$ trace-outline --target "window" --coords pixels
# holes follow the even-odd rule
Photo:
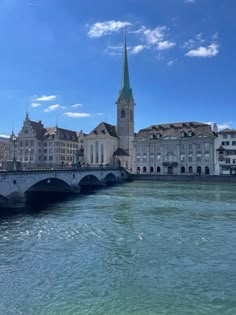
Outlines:
[[[104,162],[104,144],[101,144],[101,161],[100,161],[102,165]]]
[[[221,144],[225,146],[228,146],[229,145],[229,141],[222,141],[222,143]]]
[[[150,168],[150,173],[153,173],[154,171],[154,169],[152,165]]]
[[[181,168],[181,174],[184,174],[185,172],[185,167],[183,165]]]
[[[188,156],[188,162],[190,162],[191,163],[193,159],[191,154],[189,155]]]
[[[196,150],[201,150],[201,144],[196,144]]]
[[[226,158],[225,162],[226,160],[226,164],[230,164],[231,159],[230,158]]]
[[[183,131],[181,131],[181,137],[184,137],[185,136],[185,132]]]
[[[207,165],[205,168],[205,175],[209,175],[210,174],[209,167]]]
[[[236,145],[236,141],[232,141],[232,145]]]
[[[161,171],[161,169],[158,165],[157,169],[157,173],[160,173]]]
[[[197,168],[197,172],[200,176],[201,172],[201,166],[198,166]]]
[[[201,162],[201,154],[199,152],[196,157],[196,161],[199,162]]]
[[[125,118],[125,110],[123,108],[121,111],[121,118]]]
[[[193,169],[192,166],[189,166],[188,172],[191,174],[193,173]]]
[[[140,154],[137,154],[136,159],[137,162],[140,162]]]
[[[131,109],[130,111],[130,121],[134,120],[133,119],[133,113]]]
[[[180,155],[180,160],[181,162],[185,162],[185,155],[183,154]]]
[[[147,160],[147,155],[145,154],[143,154],[143,162],[145,163]]]
[[[152,154],[150,154],[150,163],[154,163],[154,155]]]
[[[231,134],[231,138],[236,138],[236,134]]]
[[[209,162],[210,161],[210,157],[209,153],[205,153],[205,162]]]
[[[184,151],[185,149],[185,144],[181,144],[180,147],[181,151]]]
[[[189,144],[188,146],[188,150],[192,150],[192,144]]]
[[[192,135],[192,131],[188,131],[188,136],[191,137]]]
[[[223,138],[226,139],[227,139],[227,134],[223,134]]]
[[[204,148],[205,150],[209,150],[210,144],[208,143],[204,143]]]
[[[161,155],[159,154],[157,154],[157,161],[160,161],[161,157]]]
[[[90,147],[90,162],[93,163],[93,144],[91,144]]]
[[[143,173],[146,173],[146,167],[144,165],[143,169]]]

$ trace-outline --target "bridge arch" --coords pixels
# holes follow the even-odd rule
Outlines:
[[[26,193],[31,192],[54,192],[60,192],[71,191],[71,189],[70,185],[65,182],[64,180],[57,178],[51,177],[47,177],[49,178],[46,178],[37,182],[30,187],[26,190]]]
[[[109,184],[117,182],[117,180],[116,176],[112,173],[109,173],[105,176],[104,181],[106,184]]]

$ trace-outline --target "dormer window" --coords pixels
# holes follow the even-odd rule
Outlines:
[[[158,139],[162,136],[161,135],[160,133],[157,133],[156,136]]]
[[[150,139],[154,139],[155,137],[154,133],[153,135],[152,133],[150,136]]]
[[[185,132],[183,131],[181,131],[181,137],[184,137],[185,136]]]
[[[188,131],[188,136],[191,137],[192,135],[192,131]]]

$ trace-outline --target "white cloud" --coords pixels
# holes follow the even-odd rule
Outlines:
[[[161,41],[163,42],[158,42],[157,45],[157,49],[159,50],[163,50],[171,48],[175,46],[175,43],[174,42],[166,41]]]
[[[222,130],[227,128],[231,129],[232,127],[232,122],[224,122],[226,123],[218,124],[217,123],[218,129],[218,130]]]
[[[10,135],[2,134],[0,134],[0,137],[6,138],[10,138]]]
[[[189,50],[194,48],[200,45],[206,41],[202,38],[202,33],[200,33],[196,35],[194,39],[191,39],[185,42],[183,46],[183,48],[189,49]]]
[[[88,36],[91,38],[96,38],[101,37],[105,35],[110,34],[113,32],[117,32],[121,29],[125,28],[127,26],[131,25],[131,23],[127,21],[119,21],[109,20],[111,21],[99,22],[98,22],[90,26],[90,31],[89,29]]]
[[[191,57],[204,57],[202,58],[208,57],[212,57],[216,56],[219,52],[219,45],[213,43],[206,47],[201,46],[196,49],[193,49],[187,52],[185,55]]]
[[[143,45],[136,45],[138,46],[134,46],[131,50],[130,52],[133,54],[137,54],[140,53],[144,48],[145,50],[145,46]]]
[[[91,117],[92,115],[88,113],[71,112],[70,112],[67,112],[63,114],[66,116],[72,118],[82,118]]]
[[[174,64],[174,60],[171,60],[167,62],[167,64],[168,66],[172,66]]]
[[[50,112],[60,109],[65,109],[65,107],[58,104],[53,104],[55,105],[51,105],[47,107],[44,111],[45,112]]]
[[[211,42],[208,46],[206,45],[201,45],[206,41],[202,38],[202,34],[200,33],[196,35],[195,39],[191,39],[188,41],[184,43],[183,48],[185,48],[189,50],[185,55],[191,57],[202,57],[200,58],[212,57],[216,56],[219,52],[219,46],[217,42],[218,38],[218,33],[213,34]]]
[[[48,96],[44,95],[40,97],[35,99],[35,101],[50,101],[55,99],[56,97],[56,95],[50,95]]]
[[[185,3],[195,3],[197,1],[195,0],[184,0]]]
[[[110,55],[121,55],[123,52],[124,46],[118,45],[116,46],[108,46],[105,51]]]
[[[75,104],[70,107],[74,108],[82,107],[82,104],[78,103],[79,104]]]
[[[227,128],[232,129],[232,122],[226,122],[222,123],[216,123],[217,125],[218,130],[222,130]],[[207,124],[213,126],[214,122],[204,122]]]
[[[159,26],[153,29],[154,30],[149,29],[145,26],[142,26],[139,30],[135,31],[137,35],[138,34],[141,34],[146,43],[149,47],[149,48],[152,47],[156,48],[158,50],[164,50],[169,49],[175,46],[175,43],[167,40],[166,37],[166,33],[168,29],[166,26]]]
[[[41,106],[41,104],[39,103],[32,103],[32,107],[35,108]]]

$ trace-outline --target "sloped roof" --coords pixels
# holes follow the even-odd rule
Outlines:
[[[44,136],[48,138],[53,137],[56,135],[59,135],[59,139],[64,140],[73,141],[77,141],[78,139],[77,132],[75,131],[65,129],[57,127],[48,127],[50,128],[45,128],[46,130]]]
[[[35,132],[36,136],[37,139],[42,140],[43,138],[44,132],[45,134],[45,129],[41,121],[37,122],[29,120],[28,121],[29,123],[32,128]]]
[[[91,132],[90,132],[88,136],[108,135],[108,136],[117,138],[118,136],[117,137],[116,127],[113,125],[103,122],[102,122]]]
[[[118,148],[113,154],[113,156],[129,156],[129,154],[122,149],[120,148]]]
[[[160,135],[160,138],[169,137],[173,137],[180,138],[182,137],[182,133],[183,131],[187,137],[189,131],[193,132],[192,133],[192,137],[205,136],[212,137],[216,137],[208,124],[206,124],[198,122],[176,122],[178,123],[161,124],[157,125],[153,125],[143,129],[141,129],[135,137],[135,141],[138,138],[150,138],[151,135]]]
[[[236,133],[236,129],[224,128],[226,129],[224,129],[218,132],[221,134],[222,133]]]

